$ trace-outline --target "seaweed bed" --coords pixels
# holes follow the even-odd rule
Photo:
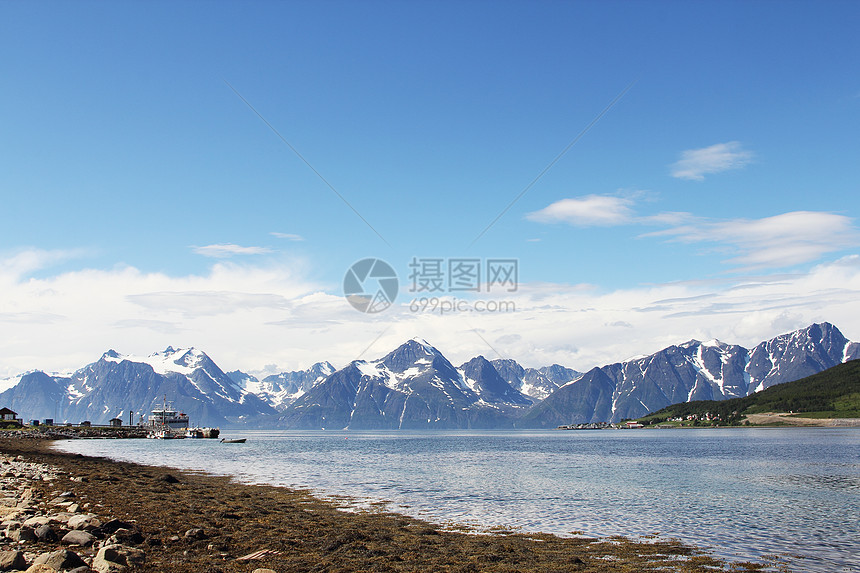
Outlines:
[[[166,572],[249,572],[267,568],[280,573],[306,571],[377,571],[381,572],[426,571],[550,572],[759,571],[766,566],[758,563],[728,563],[675,540],[651,539],[632,540],[621,537],[605,539],[502,532],[490,534],[470,534],[442,529],[437,525],[385,511],[342,511],[335,503],[315,498],[307,492],[280,487],[241,485],[227,478],[64,453],[50,448],[51,440],[16,437],[0,437],[0,452],[34,463],[47,464],[60,470],[55,481],[35,481],[29,486],[47,500],[59,490],[68,491],[103,520],[114,518],[133,524],[139,535],[137,547],[145,552],[145,563],[134,570]],[[56,550],[60,544],[45,543],[38,551]],[[4,541],[0,549],[11,549],[12,542]]]

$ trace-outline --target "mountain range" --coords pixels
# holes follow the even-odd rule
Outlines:
[[[651,355],[594,368],[584,373],[558,365],[527,369],[511,359],[488,360],[481,355],[455,367],[438,349],[418,338],[410,340],[376,361],[355,360],[339,370],[323,361],[305,370],[269,375],[261,379],[239,371],[224,372],[202,350],[169,348],[145,357],[125,356],[110,349],[97,361],[66,376],[34,371],[1,383],[0,405],[9,407],[28,419],[52,418],[58,421],[104,423],[116,416],[128,424],[130,411],[140,416],[166,400],[189,415],[194,425],[258,428],[335,429],[399,429],[552,428],[562,424],[617,421],[636,418],[675,403],[741,397],[781,383],[802,378],[860,357],[860,344],[847,340],[833,324],[821,323],[765,341],[750,349],[713,340],[704,342],[694,340],[662,349]]]

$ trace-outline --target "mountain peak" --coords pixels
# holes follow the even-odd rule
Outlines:
[[[427,354],[440,354],[440,352],[428,342],[424,339],[419,337],[414,337],[405,344],[412,344],[412,343],[420,345],[424,349]]]
[[[318,374],[327,376],[335,372],[336,369],[334,367],[330,362],[326,361],[314,363],[309,369],[310,371]]]
[[[208,356],[203,352],[191,347],[178,358],[174,362],[175,364],[194,369],[200,367],[208,360]],[[182,350],[175,352],[177,354]]]
[[[414,338],[407,341],[391,352],[382,358],[373,362],[382,364],[395,371],[401,371],[417,363],[429,364],[433,362],[438,358],[447,361],[441,353],[434,347],[422,339]]]
[[[200,352],[193,347],[185,348],[174,348],[171,344],[162,351],[157,351],[149,355],[152,357],[168,357],[177,354],[181,353],[185,353],[191,351]]]

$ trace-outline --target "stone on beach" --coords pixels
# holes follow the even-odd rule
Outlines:
[[[11,525],[7,530],[6,536],[13,541],[20,542],[32,542],[37,540],[34,530],[30,527],[21,526],[13,529]]]
[[[142,534],[138,532],[123,528],[119,528],[108,539],[106,543],[107,544],[137,545],[144,542],[144,538]]]
[[[101,522],[95,515],[91,514],[81,515],[83,514],[77,514],[68,519],[68,528],[76,530],[90,530],[95,529],[101,526]]]
[[[102,547],[98,552],[92,563],[92,568],[101,573],[117,573],[126,571],[130,568],[144,564],[145,556],[144,552],[136,548],[115,544]]]
[[[27,569],[24,573],[57,573],[58,570],[48,565],[44,564],[34,564]]]
[[[191,528],[185,532],[184,537],[188,539],[195,539],[199,540],[206,539],[207,536],[204,530],[200,528]]]
[[[33,564],[45,564],[57,570],[68,570],[87,566],[86,562],[76,553],[65,549],[41,554],[33,562]]]
[[[45,524],[36,528],[34,532],[38,540],[46,542],[53,542],[58,540],[58,534],[53,530],[49,524]]]
[[[116,532],[121,529],[131,530],[134,526],[130,523],[116,519],[112,519],[100,526],[100,530],[106,534],[110,535]]]
[[[22,526],[34,528],[50,523],[50,519],[45,516],[35,516],[37,517],[32,517],[23,522]]]
[[[87,547],[93,544],[95,540],[95,536],[88,532],[80,530],[72,530],[64,536],[61,540],[63,544],[72,545],[78,545],[83,547]]]
[[[23,552],[19,551],[2,551],[0,554],[0,571],[21,570],[27,566]]]

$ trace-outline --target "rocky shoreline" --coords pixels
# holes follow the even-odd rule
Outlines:
[[[3,495],[0,510],[0,571],[100,573],[132,571],[233,573],[384,571],[451,571],[666,572],[761,571],[763,564],[727,563],[676,541],[656,539],[600,539],[505,532],[475,535],[443,530],[432,524],[393,513],[377,512],[346,512],[305,492],[276,487],[240,485],[226,478],[63,453],[50,448],[51,440],[7,434],[0,438],[0,485]]]
[[[0,554],[0,571],[25,571],[32,573],[59,571],[112,573],[126,570],[143,562],[145,552],[132,546],[142,542],[143,538],[133,524],[115,519],[101,520],[97,514],[89,511],[94,504],[79,498],[72,490],[51,489],[63,482],[62,471],[53,466],[31,461],[20,455],[0,455],[0,520],[4,542]],[[68,476],[69,481],[81,483],[85,478]],[[55,496],[48,500],[47,492]]]

